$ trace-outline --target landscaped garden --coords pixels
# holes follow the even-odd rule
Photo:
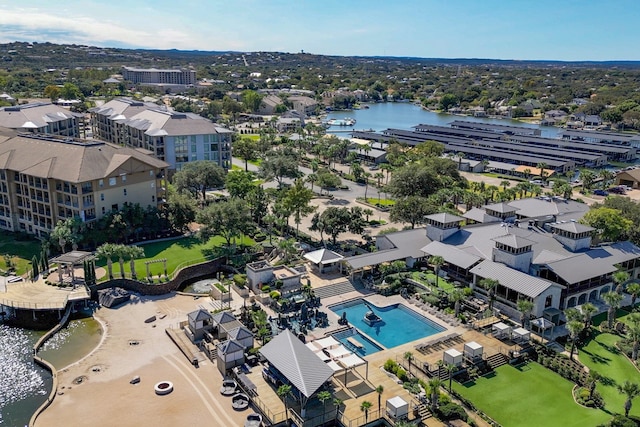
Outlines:
[[[591,409],[580,406],[573,400],[572,391],[574,384],[535,362],[531,362],[520,367],[505,365],[498,368],[492,373],[484,377],[480,377],[464,385],[453,382],[454,390],[474,404],[474,406],[505,427],[513,426],[524,427],[536,427],[544,425],[570,427],[596,426],[601,423],[605,423],[612,418],[611,414],[599,409]],[[614,412],[623,412],[621,406]]]
[[[415,271],[411,273],[411,278],[429,288],[435,288],[436,286],[440,289],[448,293],[455,288],[454,284],[440,277],[438,277],[436,282],[436,275],[431,271]]]
[[[201,262],[215,258],[219,254],[219,250],[225,246],[226,242],[221,236],[214,236],[205,243],[194,237],[188,237],[175,240],[162,241],[139,245],[144,251],[146,257],[135,260],[135,268],[139,277],[145,277],[146,273],[146,262],[156,260],[166,259],[167,274],[170,276],[177,268]],[[152,276],[164,275],[164,264],[161,262],[150,264],[150,272]],[[250,238],[245,236],[241,239],[238,239],[236,243],[239,246],[251,246],[256,243]],[[117,259],[113,259],[114,264],[113,273],[115,277],[119,277],[119,267],[117,264]],[[98,258],[96,265],[105,267],[107,264],[106,260]],[[125,274],[130,274],[130,269],[129,262],[125,262],[124,265]]]
[[[7,272],[12,266],[15,270],[15,274],[20,275],[26,273],[28,269],[33,256],[41,253],[41,246],[39,242],[33,238],[20,235],[11,233],[4,232],[0,234],[0,264],[0,269]],[[13,265],[8,265],[8,263]]]
[[[636,383],[640,382],[640,372],[618,348],[615,343],[622,340],[621,336],[610,333],[600,332],[596,328],[592,328],[592,338],[580,349],[579,360],[590,369],[599,373],[603,378],[597,383],[596,390],[603,396],[606,410],[616,413],[623,413],[626,397],[618,392],[617,387],[628,380]],[[629,313],[623,310],[617,310],[617,320],[624,322]],[[593,318],[595,326],[606,320],[606,312]],[[640,405],[634,404],[629,415],[640,416]]]

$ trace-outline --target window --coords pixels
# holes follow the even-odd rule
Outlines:
[[[155,188],[155,182],[151,182],[150,186],[152,187],[150,188]]]
[[[123,195],[126,196],[127,196],[127,190],[125,187],[123,190]]]
[[[103,187],[104,185],[104,181],[105,180],[101,179],[99,181],[99,187]]]
[[[110,178],[109,179],[109,185],[112,186],[116,185],[116,178],[114,177]]]
[[[106,210],[105,209],[104,205],[102,208],[102,214],[104,215]]]
[[[122,175],[121,178],[121,179],[123,183],[126,182],[127,178],[126,175]]]
[[[104,193],[101,193],[100,196],[100,200],[103,201],[105,200],[104,195]]]
[[[152,198],[152,202],[155,202],[155,196],[153,195],[150,197]]]
[[[150,177],[154,176],[154,171],[152,170],[149,171],[149,175]]]

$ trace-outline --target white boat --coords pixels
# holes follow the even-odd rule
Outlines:
[[[346,118],[342,119],[331,119],[326,123],[330,126],[354,126],[356,122],[356,120],[352,118]]]

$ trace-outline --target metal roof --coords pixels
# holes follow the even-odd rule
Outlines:
[[[304,254],[304,258],[310,261],[315,264],[328,264],[340,261],[340,260],[344,259],[344,256],[325,248],[324,248]]]
[[[606,254],[610,256],[600,257],[599,252],[607,252],[593,250],[586,253],[584,253],[565,259],[547,263],[547,267],[564,280],[570,284],[578,283],[592,278],[601,276],[612,273],[618,270],[613,264],[610,254]]]
[[[211,319],[211,314],[207,311],[203,309],[199,309],[188,313],[188,319],[194,322],[199,321]]]
[[[269,362],[274,367],[291,382],[291,384],[307,398],[311,396],[333,375],[333,370],[326,364],[312,351],[287,329],[286,329],[262,347],[259,351]]]
[[[487,209],[491,210],[495,212],[504,213],[508,213],[515,212],[519,209],[513,206],[512,206],[505,202],[501,202],[499,203],[489,204],[484,206],[484,209]]]
[[[489,260],[485,260],[470,270],[471,273],[481,277],[497,280],[503,286],[507,288],[529,297],[535,298],[551,287],[561,287],[552,282],[532,276],[498,263]]]
[[[488,214],[482,209],[481,209],[475,207],[470,210],[466,212],[462,215],[464,218],[472,220],[476,222],[482,223],[501,222],[500,218],[492,216]]]
[[[507,234],[502,236],[491,239],[494,241],[505,245],[512,248],[518,249],[527,247],[531,246],[537,242],[512,234]]]
[[[422,251],[429,255],[436,256],[442,256],[447,263],[455,265],[462,268],[467,269],[482,259],[481,257],[469,253],[457,248],[437,241],[434,241],[422,248]]]
[[[565,223],[561,223],[551,224],[551,227],[557,229],[566,231],[577,234],[579,233],[590,232],[595,230],[595,228],[573,221],[570,221]]]
[[[446,224],[458,222],[465,220],[462,217],[448,213],[438,213],[430,215],[429,215],[424,218],[429,219],[439,223]]]

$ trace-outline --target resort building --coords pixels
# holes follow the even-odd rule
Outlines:
[[[226,169],[231,168],[231,144],[233,132],[195,114],[174,112],[153,104],[136,101],[129,98],[117,98],[99,107],[91,109],[91,122],[95,137],[110,142],[133,148],[141,148],[149,151],[159,159],[168,163],[171,170],[180,170],[184,164],[190,161],[205,160],[213,161]]]
[[[80,137],[80,126],[83,116],[82,114],[74,113],[66,109],[48,102],[38,102],[27,104],[17,105],[0,108],[0,127],[11,129],[23,132],[27,132],[74,137]]]
[[[170,88],[177,88],[181,87],[192,86],[196,84],[196,71],[189,69],[154,69],[156,68],[145,69],[130,67],[122,67],[122,75],[124,79],[136,84],[159,86]]]
[[[165,196],[163,180],[167,164],[139,150],[120,147],[102,142],[91,142],[75,139],[45,135],[20,134],[9,130],[0,131],[0,229],[25,232],[43,237],[47,236],[59,220],[76,217],[85,222],[97,220],[108,212],[118,210],[126,203],[137,203],[144,207],[162,205]]]
[[[516,304],[519,299],[530,299],[534,304],[533,316],[539,317],[590,301],[594,302],[614,287],[612,276],[619,269],[627,271],[632,279],[640,278],[640,248],[629,242],[621,242],[593,245],[592,238],[593,228],[578,222],[589,209],[585,204],[556,197],[538,197],[488,205],[478,209],[473,209],[461,216],[442,213],[428,216],[426,228],[401,231],[377,237],[376,244],[377,251],[344,259],[353,274],[383,263],[402,259],[410,266],[420,259],[425,260],[432,256],[442,256],[445,262],[441,270],[453,279],[469,285],[481,294],[486,292],[478,285],[482,279],[498,280],[496,307],[508,315],[517,317]],[[463,221],[472,224],[462,227]]]
[[[287,99],[292,105],[294,110],[300,113],[303,117],[307,117],[315,115],[318,104],[314,99],[307,96],[291,96]]]

